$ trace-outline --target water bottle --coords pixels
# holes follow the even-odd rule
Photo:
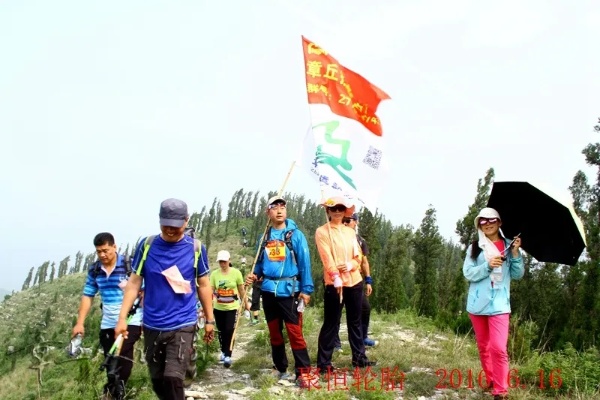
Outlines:
[[[82,339],[82,335],[79,333],[73,338],[72,339],[69,346],[68,352],[70,357],[75,357],[80,353],[81,349]]]
[[[305,306],[304,300],[301,297],[298,302],[297,311],[301,313],[304,312]]]

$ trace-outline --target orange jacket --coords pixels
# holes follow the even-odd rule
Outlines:
[[[332,285],[335,275],[339,275],[343,282],[343,286],[349,287],[353,286],[362,281],[361,270],[362,255],[354,230],[344,225],[332,226],[328,223],[316,229],[315,240],[319,254],[324,267],[324,275],[325,285]],[[348,273],[339,273],[337,266],[345,264],[347,262],[351,262],[354,268]]]

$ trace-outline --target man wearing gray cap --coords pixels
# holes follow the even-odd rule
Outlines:
[[[144,350],[154,391],[161,400],[184,400],[184,378],[190,360],[197,318],[196,303],[196,291],[203,308],[206,319],[204,341],[209,342],[214,339],[214,321],[207,252],[205,246],[185,234],[189,218],[187,203],[177,199],[167,199],[161,203],[159,217],[161,234],[146,237],[138,243],[132,265],[133,272],[127,286],[115,333],[127,336],[127,314],[137,295],[143,279],[145,283],[144,312]]]

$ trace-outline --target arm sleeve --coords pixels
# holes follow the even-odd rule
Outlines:
[[[198,261],[197,270],[197,277],[201,277],[208,274],[210,270],[207,252],[206,248],[204,244],[201,244],[201,255]]]
[[[326,232],[323,232],[328,228],[318,228],[315,233],[315,239],[318,251],[322,262],[324,267],[324,272],[327,273],[331,276],[336,275],[340,275],[332,255],[331,244],[328,236]]]
[[[302,293],[310,295],[314,292],[314,286],[312,276],[310,253],[305,235],[300,230],[296,229],[293,236],[293,246],[300,278],[300,284],[299,288]]]
[[[470,255],[471,251],[471,245],[467,249],[467,254],[463,266],[463,274],[468,281],[473,282],[477,282],[489,277],[490,273],[488,261],[485,261],[481,264],[476,264],[478,260],[473,260]]]
[[[83,291],[83,295],[89,297],[93,297],[97,294],[98,290],[98,286],[93,276],[94,264],[88,268],[88,273],[86,277],[86,280]]]
[[[256,278],[261,278],[263,275],[263,266],[262,264],[264,260],[264,254],[260,254],[252,272],[258,277]],[[255,251],[258,252],[260,247],[260,249],[261,253],[264,252],[264,248],[263,250],[262,247],[263,236],[261,236],[258,241],[257,244]],[[263,261],[258,261],[262,257]]]
[[[519,249],[519,257],[514,258],[510,252],[509,264],[509,268],[511,279],[517,280],[522,278],[524,274],[524,263],[522,255]]]

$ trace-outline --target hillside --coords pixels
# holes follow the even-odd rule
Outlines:
[[[234,366],[226,371],[216,363],[217,345],[203,346],[198,359],[199,378],[191,387],[190,397],[222,400],[303,398],[310,399],[398,399],[486,398],[480,387],[480,367],[469,320],[464,310],[464,278],[461,271],[462,257],[460,247],[436,237],[434,219],[416,231],[411,227],[395,227],[382,216],[365,210],[361,216],[361,232],[372,247],[369,258],[375,283],[371,303],[374,309],[371,324],[372,336],[380,341],[380,345],[369,350],[369,357],[379,361],[371,376],[361,376],[361,388],[349,374],[346,389],[321,380],[321,388],[300,393],[287,382],[276,382],[267,374],[271,365],[268,333],[264,324],[254,327],[247,326],[242,320],[234,355]],[[76,399],[97,398],[104,382],[104,375],[98,370],[103,360],[98,353],[97,333],[99,329],[100,313],[97,300],[86,322],[85,355],[77,359],[67,358],[65,350],[74,321],[85,276],[80,268],[58,278],[49,277],[43,269],[44,280],[34,279],[31,288],[15,294],[0,305],[0,340],[3,350],[0,354],[0,399]],[[600,354],[594,347],[579,352],[567,342],[559,351],[551,352],[535,348],[542,343],[539,334],[545,320],[535,321],[514,311],[522,308],[513,307],[509,343],[511,362],[510,384],[514,387],[511,399],[565,398],[598,399]],[[230,220],[222,221],[220,202],[215,201],[212,208],[192,215],[190,222],[207,246],[210,263],[214,268],[216,253],[222,249],[230,250],[235,267],[243,254],[252,263],[255,251],[242,245],[241,227],[247,228],[248,243],[255,243],[264,230],[265,214],[257,212],[249,218],[238,217],[243,209],[264,210],[255,193],[252,207],[246,206],[252,197],[251,193],[244,194],[246,201],[232,199],[228,213]],[[311,253],[315,294],[304,316],[304,327],[311,359],[316,361],[317,339],[322,320],[322,268],[314,244],[314,231],[323,221],[322,209],[301,197],[286,196],[294,206],[288,209],[288,216],[296,221],[306,235]],[[148,374],[138,346],[127,398],[145,400],[154,398],[149,386]],[[550,296],[534,298],[535,278],[526,276],[520,287],[515,285],[513,305],[529,301],[535,304],[552,305]],[[421,289],[414,279],[424,265],[438,277],[431,288]],[[351,370],[350,349],[346,343],[343,353],[335,353],[335,367]],[[382,382],[384,373],[402,376],[402,390],[389,390]],[[417,316],[416,311],[435,304],[440,314],[431,318]],[[416,243],[420,237],[437,260],[434,264]],[[340,337],[345,340],[343,323]]]

